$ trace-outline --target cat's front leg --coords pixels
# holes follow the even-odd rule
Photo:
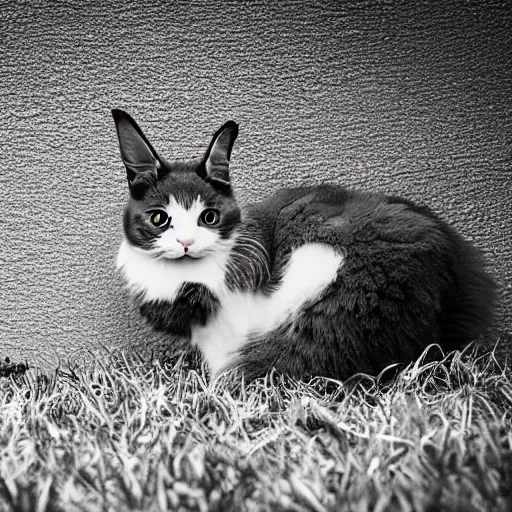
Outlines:
[[[217,298],[205,285],[197,283],[187,282],[180,287],[175,298],[172,302],[166,301],[151,301],[143,303],[140,307],[140,312],[156,330],[162,331],[174,334],[186,336],[190,335],[190,326],[196,324],[205,325],[211,315],[215,313],[219,306],[219,302]]]
[[[174,303],[174,311],[177,316],[188,316],[190,324],[194,324],[205,325],[210,317],[218,310],[219,304],[218,298],[213,294],[209,288],[202,284],[198,283],[186,282],[180,288]]]

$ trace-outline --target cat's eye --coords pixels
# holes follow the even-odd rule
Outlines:
[[[220,220],[220,214],[218,210],[214,209],[205,209],[201,214],[200,219],[200,223],[206,226],[212,226],[217,224]]]
[[[158,210],[160,211],[155,211],[151,213],[150,218],[151,223],[155,226],[158,227],[162,227],[166,225],[169,221],[170,220],[166,212],[164,211]]]

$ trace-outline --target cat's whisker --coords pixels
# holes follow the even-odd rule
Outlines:
[[[245,234],[240,234],[238,238],[239,239],[249,243],[251,243],[259,247],[262,252],[268,257],[268,253],[267,250],[260,242],[253,238]]]
[[[264,276],[269,277],[270,275],[268,267],[266,263],[262,259],[258,257],[255,262],[254,254],[245,254],[240,252],[236,255],[243,258],[249,262],[249,264],[253,271],[254,277],[256,281],[264,280]]]
[[[234,263],[232,262],[243,263],[239,261],[236,260],[244,259],[247,263],[248,264],[243,264],[239,269],[238,264],[236,268],[238,270],[244,271],[246,274],[249,267],[250,268],[254,270],[254,261],[253,261],[247,256],[240,252],[236,252],[238,253],[232,255],[231,257],[230,264]]]
[[[255,255],[256,255],[264,261],[267,262],[269,261],[268,254],[266,251],[261,250],[259,246],[254,244],[253,240],[247,239],[248,240],[242,239],[240,239],[238,246],[238,247],[242,248],[246,250],[250,247],[252,247]]]
[[[228,273],[228,276],[235,281],[236,286],[233,287],[236,288],[243,289],[246,281],[243,278],[238,271],[239,270],[235,267],[231,267],[230,270],[232,271]]]
[[[260,259],[268,274],[270,277],[269,263],[270,259],[267,251],[260,242],[246,235],[240,235],[237,240],[247,245],[252,245],[255,249],[253,255]]]
[[[233,274],[237,279],[239,285],[242,278],[244,286],[240,286],[250,288],[261,283],[262,280],[261,271],[256,262],[252,258],[241,251],[238,251],[232,255],[234,261],[238,260],[238,264],[230,265]],[[245,260],[248,264],[242,264],[241,259]],[[240,274],[242,270],[243,275]]]
[[[251,257],[240,252],[240,253],[237,254],[237,258],[238,257],[244,258],[249,264],[249,267],[252,269],[254,274],[256,275],[259,269],[255,262]],[[247,267],[244,268],[244,269],[245,270]]]
[[[156,259],[160,259],[165,253],[165,251],[161,249],[157,248],[154,248],[147,251],[146,252],[152,257]]]

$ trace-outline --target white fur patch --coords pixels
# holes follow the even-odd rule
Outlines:
[[[221,304],[220,310],[206,326],[193,328],[192,343],[197,344],[204,356],[214,376],[224,367],[235,359],[237,351],[241,349],[251,334],[261,334],[272,330],[291,318],[308,302],[319,297],[328,285],[335,280],[339,268],[344,258],[327,244],[315,243],[302,246],[293,252],[286,269],[279,289],[269,296],[257,293],[226,292],[219,297]]]
[[[279,289],[267,296],[260,293],[234,292],[228,289],[225,282],[225,274],[229,256],[229,248],[217,251],[199,259],[184,258],[178,259],[156,259],[147,252],[135,247],[125,240],[121,245],[117,260],[117,266],[122,272],[130,290],[136,293],[143,293],[145,300],[163,300],[172,301],[183,282],[203,283],[216,295],[220,302],[219,310],[206,326],[193,328],[191,341],[199,347],[214,376],[236,358],[238,350],[242,348],[252,334],[262,334],[273,330],[294,316],[306,303],[319,297],[328,285],[335,280],[339,268],[344,258],[327,244],[316,243],[303,245],[293,252],[285,270]]]
[[[188,210],[171,195],[169,199],[169,203],[165,209],[170,219],[170,225],[157,239],[149,251],[134,246],[125,239],[121,244],[117,259],[117,268],[122,271],[128,287],[133,293],[142,293],[146,300],[163,300],[172,301],[183,282],[192,282],[204,284],[217,296],[223,293],[225,272],[230,250],[234,242],[233,240],[222,240],[215,230],[198,225],[198,220],[205,206],[199,195]],[[187,257],[184,246],[177,240],[189,240],[194,242],[188,247]]]
[[[129,289],[136,293],[143,293],[146,300],[165,300],[172,301],[181,285],[185,282],[201,283],[207,286],[214,294],[219,295],[223,294],[225,270],[229,255],[229,250],[216,251],[200,259],[194,259],[186,257],[178,260],[156,259],[145,251],[132,245],[124,239],[120,247],[117,259],[117,267],[123,274]]]
[[[183,206],[171,195],[169,201],[169,203],[165,209],[170,219],[170,227],[160,235],[154,245],[155,251],[160,254],[165,258],[172,259],[181,258],[185,253],[184,246],[177,240],[190,240],[194,243],[188,247],[188,256],[194,258],[200,258],[209,252],[216,249],[221,239],[215,229],[211,229],[199,225],[198,222],[200,215],[206,208],[199,195],[188,210]]]

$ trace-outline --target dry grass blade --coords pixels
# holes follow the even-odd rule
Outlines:
[[[317,378],[308,383],[295,382],[273,375],[231,391],[224,385],[236,375],[225,375],[209,384],[203,368],[191,368],[185,356],[173,364],[146,362],[136,357],[115,356],[109,363],[99,361],[86,369],[61,372],[49,380],[33,374],[13,375],[0,381],[0,510],[74,511],[79,510],[196,510],[213,511],[236,510],[351,510],[408,511],[451,510],[512,510],[512,377],[508,368],[499,367],[492,352],[482,356],[474,349],[442,355],[442,362],[426,362],[427,354],[386,382],[386,373],[376,378],[361,375],[346,383]]]

